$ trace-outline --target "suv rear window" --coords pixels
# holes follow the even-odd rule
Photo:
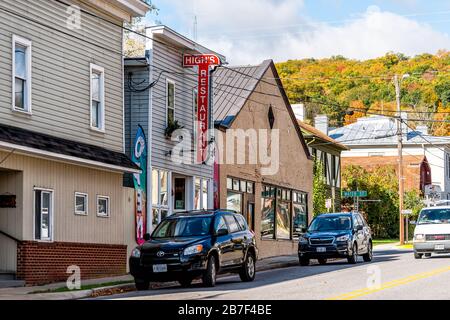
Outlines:
[[[229,231],[230,233],[234,233],[240,231],[240,229],[239,225],[236,220],[232,215],[224,215],[227,225],[228,223]]]
[[[235,217],[240,227],[241,231],[243,231],[247,230],[247,224],[244,217],[241,215],[235,215]]]

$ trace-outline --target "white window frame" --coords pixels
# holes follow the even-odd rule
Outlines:
[[[169,92],[168,88],[169,84],[173,84],[174,88],[174,101],[173,112],[174,116],[173,118],[175,122],[176,120],[175,114],[176,110],[176,83],[175,81],[170,79],[166,79],[166,100],[165,104],[166,110],[165,108],[166,114],[166,125],[168,125],[168,114],[169,106],[168,104]]]
[[[206,210],[211,209],[212,199],[213,198],[212,187],[213,182],[211,179],[197,176],[198,177],[194,177],[194,191],[193,195],[194,199],[194,210]],[[200,180],[200,208],[196,208],[195,198],[196,184],[196,179]],[[205,183],[206,181],[206,186],[207,194],[206,203],[204,203],[203,192],[204,181]]]
[[[110,218],[110,207],[111,203],[110,202],[110,198],[109,196],[97,195],[96,208],[97,216],[103,218]],[[99,200],[104,200],[106,199],[107,201],[107,213],[106,215],[102,214],[99,213]]]
[[[446,153],[446,162],[445,166],[447,169],[447,179],[450,179],[450,154],[448,153]]]
[[[13,35],[12,38],[12,111],[32,115],[32,41],[15,35]],[[16,76],[15,71],[15,54],[16,44],[26,47],[26,56],[25,60],[26,66],[26,92],[24,100],[24,109],[17,108],[15,104],[15,80]]]
[[[40,188],[34,188],[33,191],[33,239],[38,242],[53,242],[54,236],[54,190],[52,189]],[[50,237],[46,238],[42,238],[42,233],[40,239],[36,239],[36,228],[41,226],[36,226],[36,192],[38,191],[43,192],[50,193],[51,197],[50,202],[50,207],[51,205],[49,216],[50,214],[49,223],[50,223],[49,230],[50,228],[49,233]],[[42,193],[41,196],[42,198]]]
[[[161,221],[161,211],[167,211],[167,216],[173,215],[173,211],[171,209],[171,203],[173,199],[171,191],[172,189],[172,172],[163,169],[153,168],[152,171],[152,184],[153,182],[153,172],[157,172],[157,186],[152,185],[152,193],[156,187],[158,198],[158,203],[156,204],[153,203],[153,193],[151,196],[151,209],[152,207],[151,214],[151,224],[153,224],[153,210],[158,210],[158,225]],[[161,177],[163,173],[167,173],[167,180],[168,178],[167,185],[167,205],[161,204],[161,194],[163,190],[161,188]]]
[[[105,76],[105,71],[103,67],[90,63],[90,68],[89,84],[90,88],[89,102],[90,122],[90,129],[98,132],[105,133]],[[99,87],[100,93],[100,112],[99,127],[94,127],[92,124],[93,117],[92,110],[92,96],[93,92],[92,83],[92,76],[94,73],[98,73],[101,75],[100,80],[100,89]]]
[[[79,192],[75,192],[74,201],[74,209],[75,215],[85,216],[89,215],[88,214],[89,208],[88,210],[89,205],[88,194],[86,193]],[[77,211],[77,201],[76,203],[77,197],[84,197],[85,199],[85,211]]]

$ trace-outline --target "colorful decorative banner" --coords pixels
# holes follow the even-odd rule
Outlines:
[[[208,143],[209,117],[211,113],[210,98],[210,67],[219,66],[221,63],[220,58],[212,54],[200,54],[198,55],[184,55],[183,60],[183,67],[187,68],[198,67],[198,95],[197,100],[198,106],[197,117],[198,121],[197,126],[197,162],[202,163],[206,162],[208,157]]]
[[[145,134],[143,128],[139,125],[136,135],[132,153],[132,161],[141,169],[141,173],[132,175],[135,189],[135,197],[136,203],[135,210],[136,232],[136,242],[140,245],[145,242],[144,237],[146,233],[146,202],[147,180],[147,144]]]

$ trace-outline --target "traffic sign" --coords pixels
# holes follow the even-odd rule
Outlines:
[[[368,196],[368,192],[366,191],[345,191],[347,192],[343,192],[343,197],[348,198],[362,197],[366,197]]]
[[[407,210],[402,210],[402,214],[405,215],[412,215],[413,211],[410,209],[405,209]]]

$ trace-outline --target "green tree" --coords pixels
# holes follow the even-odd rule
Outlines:
[[[313,192],[313,215],[316,216],[323,213],[327,212],[326,205],[327,191],[323,165],[321,161],[316,159],[314,162],[314,169]]]
[[[144,56],[145,52],[145,38],[138,34],[145,34],[145,26],[143,23],[143,18],[137,17],[138,18],[133,18],[131,22],[124,24],[126,28],[135,31],[133,32],[126,30],[123,32],[125,37],[124,42],[124,55],[127,57],[133,57]],[[158,14],[158,8],[152,4],[151,0],[143,0],[150,6],[150,10],[148,14]]]
[[[399,210],[398,207],[398,186],[397,177],[394,166],[383,166],[369,171],[359,166],[348,166],[344,168],[342,175],[344,190],[352,191],[355,190],[368,190],[368,199],[373,200],[379,200],[379,202],[372,202],[360,203],[360,210],[365,216],[372,229],[375,238],[393,238],[398,237]]]

